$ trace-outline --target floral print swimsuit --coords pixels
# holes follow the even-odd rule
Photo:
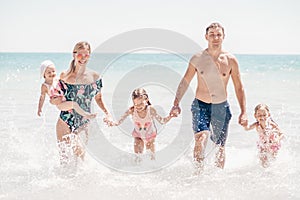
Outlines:
[[[102,87],[102,79],[99,79],[93,83],[89,84],[73,84],[65,83],[64,81],[60,80],[59,79],[59,84],[60,88],[63,93],[65,98],[66,98],[66,101],[72,101],[77,102],[82,109],[87,112],[91,112],[91,104],[92,100],[101,89]],[[63,121],[67,123],[67,124],[71,130],[71,132],[73,132],[80,127],[89,122],[89,120],[80,115],[73,109],[72,110],[66,111],[62,111],[61,110],[60,117]]]
[[[268,119],[267,121],[267,125],[264,130],[260,125],[257,126],[257,130],[259,133],[259,141],[257,142],[257,146],[260,151],[263,152],[269,152],[276,155],[281,146],[280,139],[280,132],[272,127],[270,123],[271,119]]]

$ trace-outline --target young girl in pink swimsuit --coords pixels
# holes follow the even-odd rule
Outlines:
[[[128,109],[124,114],[119,121],[111,123],[105,122],[110,126],[117,126],[121,124],[129,115],[132,115],[134,125],[134,129],[132,135],[134,138],[134,151],[137,155],[143,153],[144,148],[144,144],[146,144],[146,149],[151,151],[152,155],[151,154],[151,159],[155,159],[154,152],[155,154],[155,144],[154,144],[157,133],[157,130],[153,119],[155,118],[160,124],[164,124],[168,122],[173,116],[170,115],[164,118],[157,114],[156,110],[152,107],[147,94],[143,88],[139,88],[134,90],[132,94],[133,106]]]
[[[259,156],[261,163],[263,167],[268,167],[269,165],[269,159],[275,159],[279,150],[281,146],[281,141],[283,137],[283,134],[276,123],[272,120],[269,110],[268,106],[264,104],[260,104],[255,107],[255,111],[254,116],[256,120],[256,122],[250,125],[245,127],[245,130],[251,130],[255,128],[259,135],[259,139],[257,143],[257,146],[259,150]]]

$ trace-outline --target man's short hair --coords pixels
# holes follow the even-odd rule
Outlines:
[[[223,34],[225,34],[224,29],[224,27],[220,24],[216,22],[215,22],[211,24],[206,28],[206,34],[208,34],[209,29],[214,28],[212,29],[217,28],[221,28],[223,32]]]

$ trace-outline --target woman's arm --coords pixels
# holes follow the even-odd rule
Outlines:
[[[100,109],[107,115],[111,115],[110,114],[107,109],[103,101],[102,97],[102,93],[100,92],[95,96],[95,100]]]

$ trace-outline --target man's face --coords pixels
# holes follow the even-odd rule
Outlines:
[[[224,34],[222,30],[223,29],[218,27],[216,28],[211,28],[209,29],[207,34],[205,36],[209,44],[213,45],[214,46],[218,46],[222,44],[224,38]]]

